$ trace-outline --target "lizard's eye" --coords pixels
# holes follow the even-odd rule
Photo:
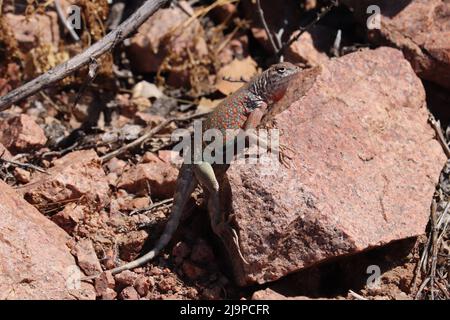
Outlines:
[[[286,68],[284,67],[277,67],[276,71],[278,72],[276,73],[282,74],[286,72]]]

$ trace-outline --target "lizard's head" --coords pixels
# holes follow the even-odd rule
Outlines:
[[[274,64],[262,73],[257,82],[254,83],[253,87],[257,94],[262,96],[266,100],[274,102],[282,98],[288,86],[290,80],[301,70],[300,67],[288,62],[284,62],[282,63]]]

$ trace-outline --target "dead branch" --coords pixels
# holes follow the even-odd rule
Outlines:
[[[23,163],[17,162],[13,160],[8,160],[3,158],[2,159],[3,155],[4,154],[0,155],[0,163],[4,163],[8,165],[25,169],[32,169],[39,172],[47,174],[49,174],[48,172],[41,168],[32,164],[28,163]]]
[[[209,113],[210,112],[199,112],[201,113],[196,113],[192,115],[180,118],[171,118],[167,119],[148,131],[148,132],[144,134],[135,140],[105,155],[100,158],[102,163],[103,163],[121,154],[130,149],[134,148],[150,139],[158,132],[174,121],[185,121],[201,117]]]
[[[63,79],[75,71],[89,63],[93,58],[97,58],[109,51],[117,44],[124,40],[124,38],[134,31],[162,6],[169,4],[172,0],[146,0],[137,11],[115,29],[83,52],[77,55],[64,63],[59,65],[7,94],[0,98],[0,111],[5,110],[18,101],[30,96],[54,83]]]
[[[273,36],[269,28],[265,19],[263,10],[260,3],[260,0],[256,0],[257,9],[259,16],[260,19],[268,38],[274,52],[277,53],[280,49],[276,44]]]

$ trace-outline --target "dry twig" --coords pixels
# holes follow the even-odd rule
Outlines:
[[[128,150],[138,146],[152,138],[155,134],[164,128],[171,123],[177,121],[185,121],[201,117],[209,113],[210,112],[204,112],[200,113],[196,113],[192,115],[180,118],[175,117],[167,119],[141,136],[135,140],[105,155],[100,158],[102,163],[107,161],[123,153]]]
[[[261,0],[256,0],[257,9],[259,16],[260,19],[268,38],[274,52],[277,53],[280,49],[275,42],[274,38],[268,26],[264,16],[264,13],[261,6],[260,1]]]
[[[18,167],[26,169],[32,169],[39,172],[47,174],[49,174],[48,172],[41,168],[32,164],[26,163],[22,163],[11,160],[7,160],[2,158],[3,154],[1,155],[0,156],[0,161],[1,163],[5,163],[11,165],[15,167]]]
[[[75,71],[89,63],[92,58],[97,58],[111,50],[115,44],[120,43],[128,35],[134,31],[161,7],[171,2],[171,0],[146,0],[137,11],[115,29],[109,33],[104,37],[81,53],[25,84],[13,90],[4,96],[0,98],[0,111],[7,109],[14,103],[25,98],[30,96],[54,83],[63,79]]]
[[[169,206],[173,202],[173,198],[170,198],[154,203],[149,206],[145,208],[133,210],[130,214],[130,216],[132,215],[144,213],[148,212],[160,207]]]

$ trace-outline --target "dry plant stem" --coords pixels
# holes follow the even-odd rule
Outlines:
[[[132,215],[139,214],[143,213],[148,212],[157,208],[171,204],[173,202],[173,198],[170,198],[166,199],[156,203],[154,203],[146,208],[133,210],[130,214],[130,216]]]
[[[362,296],[351,290],[349,290],[349,294],[355,298],[355,299],[360,300],[368,300],[368,299]]]
[[[86,78],[78,92],[76,96],[73,104],[73,108],[75,108],[87,87],[91,85],[95,78],[96,78],[99,67],[99,65],[96,59],[95,58],[91,58],[89,65],[87,77]]]
[[[2,162],[13,166],[22,168],[27,169],[32,169],[39,172],[47,174],[50,174],[47,172],[43,169],[37,166],[27,163],[22,163],[10,160],[8,160],[0,158],[0,162]]]
[[[340,52],[342,36],[342,32],[340,28],[337,32],[333,46],[331,50],[331,54],[335,57],[340,57]]]
[[[77,55],[64,63],[59,65],[18,88],[14,89],[6,95],[0,98],[0,111],[6,110],[14,103],[32,95],[46,87],[54,83],[63,79],[75,71],[89,63],[92,58],[97,58],[111,50],[115,44],[120,43],[128,35],[134,31],[162,6],[171,2],[171,0],[146,0],[137,11],[115,29],[109,33],[103,38],[88,48],[83,52]]]
[[[261,23],[262,23],[270,43],[274,52],[277,53],[280,49],[276,44],[274,39],[272,33],[271,33],[264,16],[264,13],[261,6],[260,1],[261,0],[256,0],[257,9]]]
[[[449,300],[450,298],[449,292],[448,291],[445,287],[445,286],[441,284],[441,283],[437,281],[436,284],[444,295],[445,295],[446,299]]]
[[[437,260],[438,246],[437,244],[438,232],[436,215],[437,203],[436,205],[436,200],[433,200],[431,211],[432,236],[432,254],[431,263],[430,280],[431,300],[434,300],[434,290],[435,280],[436,266]]]
[[[415,297],[416,301],[420,296],[420,295],[430,280],[430,279],[428,276],[423,282],[421,286],[420,286],[418,291]]]
[[[158,132],[172,122],[177,121],[185,121],[204,116],[210,112],[204,112],[202,113],[197,113],[186,117],[178,118],[171,118],[167,119],[152,129],[135,140],[109,153],[105,155],[100,158],[102,163],[103,163],[117,156],[122,154],[126,151],[135,147],[136,147],[150,139]]]

